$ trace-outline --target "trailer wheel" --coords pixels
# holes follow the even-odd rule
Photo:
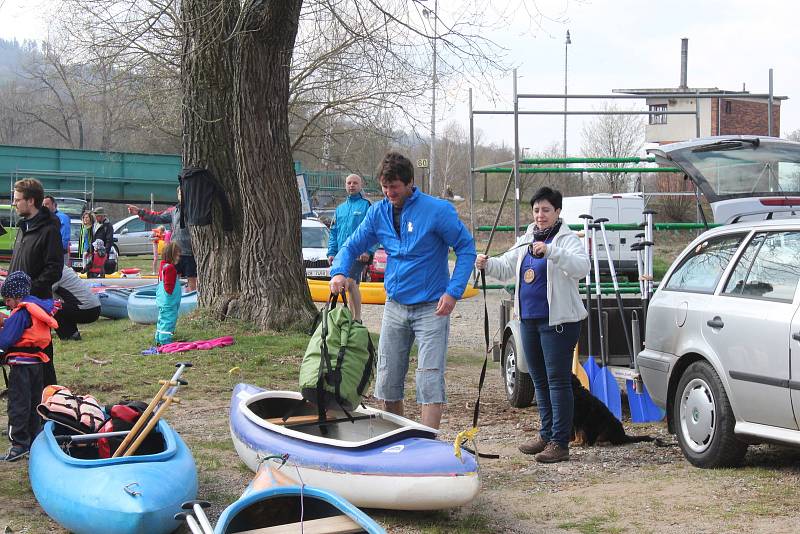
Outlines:
[[[510,335],[506,341],[503,350],[501,371],[507,397],[510,404],[516,408],[523,408],[531,405],[534,397],[534,386],[529,374],[518,371],[517,366],[517,359],[519,354],[516,348],[516,342],[514,336]]]

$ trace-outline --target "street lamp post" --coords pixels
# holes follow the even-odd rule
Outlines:
[[[565,48],[565,56],[564,79],[564,84],[565,88],[564,95],[564,108],[563,141],[563,157],[567,159],[567,110],[568,100],[567,96],[568,52],[568,47],[571,43],[571,39],[569,30],[566,31]]]
[[[431,137],[429,166],[429,194],[436,196],[440,193],[435,190],[435,169],[436,159],[435,155],[436,133],[436,95],[437,73],[437,45],[438,23],[438,0],[434,0],[434,10],[423,9],[423,15],[427,18],[433,17],[433,50],[432,73],[432,92],[431,115]]]

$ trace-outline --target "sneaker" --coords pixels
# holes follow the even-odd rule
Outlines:
[[[79,331],[75,331],[68,339],[70,340],[77,341],[81,341],[81,335]]]
[[[3,459],[6,462],[14,462],[20,459],[29,455],[29,450],[21,446],[15,446],[17,445],[11,447],[8,451],[6,455]]]
[[[569,460],[569,451],[568,447],[563,447],[554,442],[550,442],[546,446],[543,451],[535,456],[535,461],[542,463],[554,463]]]
[[[537,434],[536,437],[522,444],[518,447],[521,452],[525,454],[535,455],[542,452],[546,448],[547,442],[540,436],[542,435]]]

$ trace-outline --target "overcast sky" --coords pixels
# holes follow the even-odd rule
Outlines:
[[[689,37],[688,85],[693,88],[716,87],[727,90],[741,90],[744,83],[750,92],[764,93],[768,92],[768,70],[774,68],[774,94],[790,97],[782,106],[780,132],[782,136],[800,128],[800,40],[796,33],[800,15],[800,4],[791,0],[660,0],[539,0],[524,3],[546,16],[539,26],[530,24],[525,16],[513,17],[507,28],[493,32],[488,36],[508,50],[507,62],[518,66],[518,90],[522,93],[564,93],[564,42],[566,29],[570,30],[572,43],[568,48],[568,90],[572,93],[610,93],[612,89],[678,87],[680,72],[680,38]],[[55,3],[39,0],[0,0],[0,38],[46,38],[46,13]],[[537,152],[562,139],[563,117],[527,116],[521,120],[520,146]],[[463,86],[439,94],[437,123],[440,133],[450,120],[468,123],[467,88]],[[482,131],[486,140],[513,146],[513,123],[510,118],[477,117],[475,126]],[[476,94],[475,109],[512,109],[512,76],[510,72],[496,78],[495,100]],[[583,117],[569,117],[568,148],[570,154],[578,154]],[[563,109],[563,100],[546,103],[526,103],[526,109]],[[443,18],[450,16],[447,11],[458,9],[459,0],[439,0],[439,9]],[[599,109],[601,101],[570,101],[570,109]],[[504,1],[486,2],[487,15]],[[621,106],[633,106],[635,101],[622,101]]]

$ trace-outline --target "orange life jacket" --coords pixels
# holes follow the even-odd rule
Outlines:
[[[12,346],[6,350],[4,357],[8,359],[14,356],[19,356],[34,357],[38,358],[44,363],[48,362],[49,358],[43,351],[51,342],[51,329],[57,328],[58,324],[56,320],[39,306],[31,302],[20,302],[18,306],[11,312],[12,315],[21,309],[25,309],[30,313],[32,325],[24,330],[19,340]]]

